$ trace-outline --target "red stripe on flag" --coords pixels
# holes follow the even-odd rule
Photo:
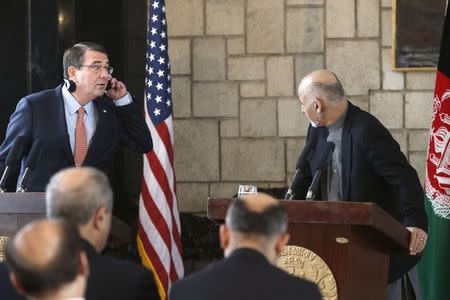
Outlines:
[[[173,260],[171,260],[170,271],[170,276],[171,282],[174,282],[179,279],[178,275],[176,271],[175,266],[173,262]]]
[[[174,157],[172,144],[171,142],[169,130],[166,123],[162,122],[156,126],[156,129],[162,140],[165,146],[166,150],[168,154],[169,160],[171,164],[172,169],[174,170],[174,164],[173,166]],[[174,191],[176,194],[176,179],[175,172],[173,172],[173,183]],[[173,208],[172,206],[171,209]]]
[[[146,185],[145,180],[142,185],[142,189],[141,192],[145,208],[152,222],[155,226],[160,236],[166,245],[170,254],[172,247],[170,236],[170,231],[168,226],[164,218],[156,205],[154,200],[150,193],[149,193],[147,185]]]
[[[155,274],[159,279],[161,283],[166,291],[168,290],[168,279],[169,281],[168,275],[160,259],[159,260],[159,256],[150,242],[147,235],[144,230],[140,222],[139,221],[138,232],[139,236],[143,244],[148,257],[149,257],[154,267],[157,274]]]
[[[168,154],[168,157],[171,164],[172,169],[174,169],[173,163],[174,159],[173,151],[172,146],[169,130],[165,122],[161,122],[156,126],[156,130],[157,130],[160,137],[165,147]]]
[[[154,151],[152,151],[148,153],[147,152],[146,156],[150,165],[150,167],[155,176],[156,179],[165,196],[167,203],[169,207],[172,221],[172,231],[176,245],[181,256],[182,250],[180,234],[177,227],[173,214],[173,200],[172,191],[170,190],[170,186],[165,172],[163,168]]]
[[[155,175],[157,181],[164,194],[169,206],[169,211],[172,222],[172,233],[174,237],[175,244],[181,256],[181,247],[180,236],[178,232],[172,210],[173,202],[172,192],[171,192],[166,175],[154,151],[152,151],[146,154],[152,171]],[[142,194],[147,193],[150,200],[144,202],[147,211],[153,220],[152,212],[156,212],[156,221],[158,224],[157,228],[169,251],[171,258],[173,257],[172,250],[172,245],[170,237],[170,231],[163,217],[154,202],[151,196],[145,186],[143,189]],[[174,265],[173,259],[170,259],[170,277],[173,282],[179,278]]]
[[[169,199],[172,199],[172,194],[169,187],[167,185],[167,179],[164,172],[164,175],[159,176],[155,176],[155,177],[164,193],[168,203],[172,222],[172,233],[174,238],[175,244],[179,252],[180,256],[182,255],[182,249],[180,235],[173,215],[172,206]],[[169,236],[169,229],[167,225],[166,221],[159,211],[153,200],[149,201],[144,201],[144,204],[152,220],[153,219],[152,215],[153,211],[157,211],[156,216],[156,222],[162,222],[158,228],[164,229],[164,233],[161,233],[161,236],[165,235]],[[162,168],[153,152],[147,154],[151,168],[154,173],[160,173]],[[164,238],[164,240],[168,248],[172,257],[172,243]],[[153,198],[150,196],[152,195],[148,194],[149,198]],[[144,190],[141,192],[144,193]]]

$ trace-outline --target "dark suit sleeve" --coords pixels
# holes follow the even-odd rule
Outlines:
[[[122,106],[116,106],[116,113],[120,122],[122,131],[122,141],[127,144],[131,141],[133,141],[136,147],[136,151],[144,153],[150,152],[153,147],[151,135],[148,127],[146,123],[143,114],[139,110],[135,101],[129,104]]]
[[[0,262],[0,293],[1,299],[16,300],[25,300],[27,299],[23,296],[18,294],[14,287],[13,286],[9,278],[9,271],[6,263],[2,262],[1,264]]]
[[[134,299],[149,300],[160,300],[160,296],[159,296],[157,287],[155,283],[154,278],[151,272],[143,268],[139,275],[136,285],[136,298]]]
[[[31,143],[32,135],[32,116],[29,101],[24,97],[18,104],[15,111],[12,115],[6,132],[6,136],[4,141],[0,147],[0,170],[2,173],[5,166],[5,161],[8,154],[15,140],[19,136],[23,136],[25,141],[24,149],[29,149]],[[13,170],[17,177],[19,173],[19,166],[14,170]]]
[[[399,199],[396,205],[399,209],[405,226],[409,226],[420,227],[427,232],[427,221],[424,209],[424,197],[422,188],[416,171],[408,162],[405,156],[401,151],[399,146],[385,127],[375,119],[370,121],[364,138],[363,146],[370,164],[376,174],[384,179],[390,187],[395,199]]]

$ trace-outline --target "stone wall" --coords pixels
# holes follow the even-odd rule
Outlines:
[[[189,212],[205,212],[207,196],[232,196],[240,183],[251,183],[263,187],[285,186],[293,174],[297,157],[304,144],[308,120],[301,114],[296,94],[297,85],[305,74],[319,68],[330,68],[341,78],[349,98],[355,104],[375,115],[391,132],[423,181],[425,170],[425,158],[434,84],[434,72],[393,72],[391,65],[391,13],[391,0],[166,0],[170,42],[170,52],[175,125],[175,162],[180,211]]]

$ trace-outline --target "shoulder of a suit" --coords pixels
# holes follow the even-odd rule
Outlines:
[[[349,110],[347,112],[346,118],[344,122],[344,128],[355,130],[355,129],[362,130],[367,126],[371,127],[377,123],[379,123],[379,120],[374,116],[368,112],[354,105],[350,105],[352,106],[349,106]],[[359,125],[358,126],[357,128],[352,127],[355,123]]]
[[[132,271],[133,274],[152,272],[141,265],[140,264],[125,260],[120,259],[110,256],[97,254],[92,258],[95,262],[100,263],[101,263],[108,266],[112,269],[117,270],[120,272],[124,270],[125,269]]]
[[[49,89],[41,91],[27,95],[20,100],[25,100],[31,103],[37,101],[51,101],[57,97],[60,92],[61,94],[61,90],[58,90],[58,88],[54,89]]]

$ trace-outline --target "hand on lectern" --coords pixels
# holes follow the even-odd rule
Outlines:
[[[427,240],[428,236],[426,232],[423,230],[419,228],[415,227],[407,227],[407,229],[411,232],[410,239],[409,249],[411,255],[415,255],[423,251],[425,247]]]

